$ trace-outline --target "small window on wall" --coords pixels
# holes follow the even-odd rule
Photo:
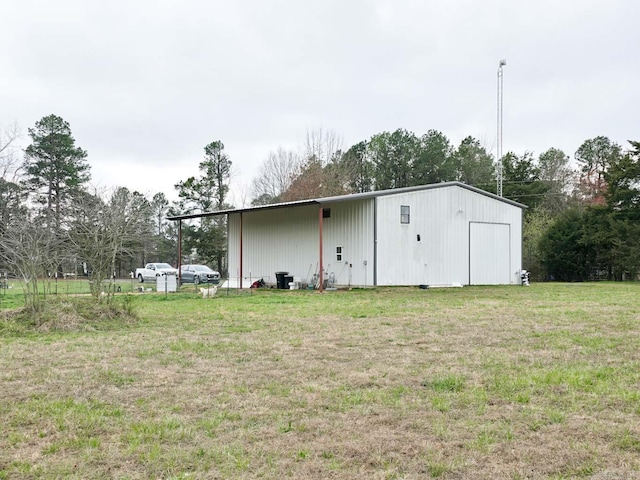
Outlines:
[[[410,206],[405,205],[401,205],[401,224],[409,224],[410,222]]]
[[[342,248],[341,246],[337,246],[336,249],[336,260],[337,262],[341,262],[342,260]]]
[[[322,215],[323,218],[330,218],[331,216],[331,209],[329,208],[323,208]]]

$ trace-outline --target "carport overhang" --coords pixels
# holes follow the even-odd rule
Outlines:
[[[341,197],[332,197],[327,199],[317,200],[307,200],[259,206],[237,209],[232,209],[199,213],[193,213],[182,215],[167,217],[168,220],[178,222],[178,264],[177,266],[179,278],[181,282],[182,251],[182,221],[187,220],[234,214],[239,214],[240,219],[239,228],[239,288],[242,289],[243,269],[243,214],[248,212],[301,207],[302,206],[316,205],[318,209],[318,224],[319,240],[318,259],[320,267],[319,272],[319,291],[322,292],[324,284],[323,271],[323,205],[329,203],[335,203]]]

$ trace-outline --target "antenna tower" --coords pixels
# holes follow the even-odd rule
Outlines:
[[[497,155],[497,195],[501,197],[503,196],[503,174],[502,151],[503,129],[503,67],[506,66],[506,60],[502,59],[499,63],[497,74]]]

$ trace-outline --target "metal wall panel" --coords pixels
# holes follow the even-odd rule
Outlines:
[[[328,274],[334,273],[337,285],[349,285],[360,286],[373,284],[374,248],[374,199],[326,204],[324,208],[331,208],[331,217],[323,220],[323,236],[324,260],[325,268]],[[338,261],[336,247],[342,247],[342,258]]]
[[[264,278],[268,282],[275,282],[275,271],[288,271],[289,275],[299,277],[304,281],[310,281],[313,274],[319,272],[319,205],[310,205],[287,208],[246,212],[242,213],[243,259],[243,278],[250,279]],[[374,226],[373,199],[357,201],[334,203],[323,206],[331,210],[330,218],[323,218],[323,254],[326,274],[333,273],[338,285],[371,285],[373,281],[373,230]],[[237,278],[240,272],[240,213],[229,214],[229,275]],[[342,259],[338,261],[336,255],[337,246],[342,247]]]
[[[317,263],[318,245],[318,208],[312,205],[292,208],[243,212],[242,217],[243,249],[243,264],[242,273],[244,278],[250,279],[264,278],[265,281],[276,283],[275,272],[286,271],[292,276],[306,277],[309,265]],[[230,276],[238,278],[240,272],[240,237],[240,214],[231,214],[229,224],[229,254]]]
[[[323,244],[325,269],[328,274],[334,273],[337,285],[372,285],[377,277],[377,285],[465,285],[470,283],[470,229],[473,222],[509,225],[508,259],[501,257],[487,265],[487,269],[495,263],[507,262],[510,276],[504,283],[518,283],[522,253],[522,209],[518,207],[458,186],[406,192],[373,198],[341,202],[334,200],[322,206],[331,209],[331,216],[323,220]],[[318,269],[319,251],[318,204],[243,212],[243,276],[275,282],[275,271],[283,271],[307,281]],[[229,270],[231,278],[239,275],[240,213],[230,213],[229,218]],[[400,224],[401,205],[410,206],[410,224]],[[482,245],[490,241],[486,237],[472,246],[479,256],[492,245]],[[338,260],[335,249],[342,246],[342,258]]]
[[[377,198],[377,273],[378,285],[413,285],[426,284],[434,286],[440,285],[469,284],[469,226],[471,222],[507,223],[511,228],[509,268],[512,275],[508,283],[515,283],[521,264],[522,212],[520,208],[460,187],[453,187],[411,192]],[[410,206],[410,223],[406,225],[400,223],[401,205]]]

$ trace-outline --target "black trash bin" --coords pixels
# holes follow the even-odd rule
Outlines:
[[[288,274],[288,272],[275,272],[277,287],[279,289],[285,289],[289,287],[285,283],[285,278]]]
[[[289,284],[293,282],[293,276],[285,276],[284,279],[284,289],[288,289],[290,288]]]

